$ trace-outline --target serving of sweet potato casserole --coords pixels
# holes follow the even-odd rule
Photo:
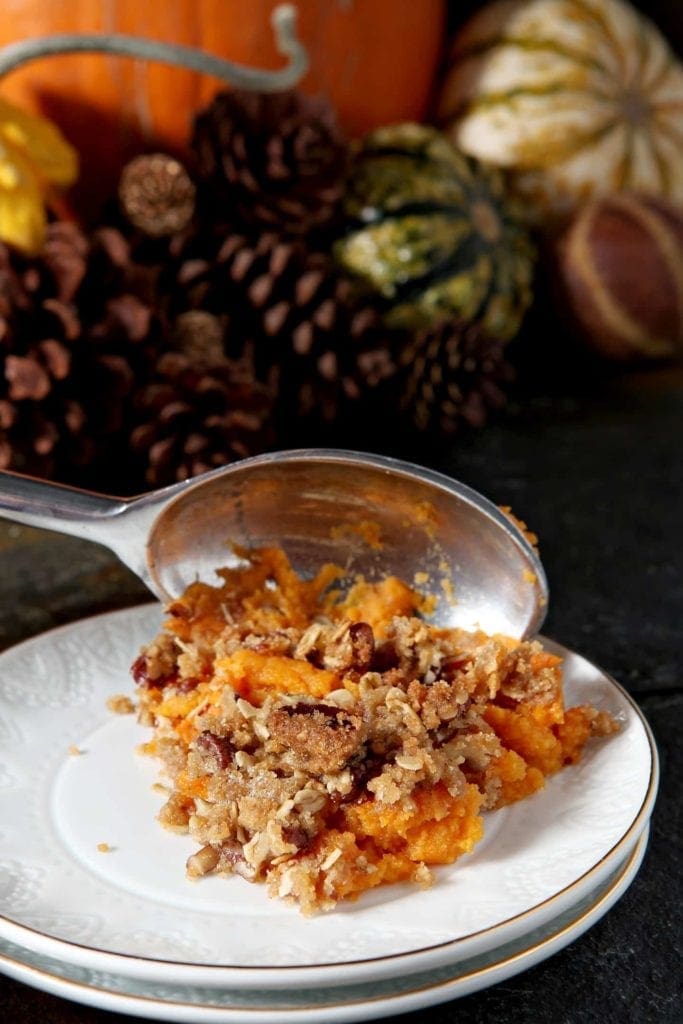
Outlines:
[[[564,708],[560,658],[544,651],[541,643],[435,627],[425,620],[430,601],[396,577],[341,586],[342,571],[328,564],[309,581],[298,577],[280,548],[241,551],[240,566],[219,571],[220,584],[193,583],[169,608],[164,630],[140,653],[131,670],[139,687],[139,718],[155,732],[143,750],[161,759],[171,781],[170,794],[159,816],[165,828],[190,834],[199,845],[186,864],[190,878],[219,872],[266,884],[270,893],[298,904],[305,915],[329,909],[378,885],[409,880],[428,886],[432,881],[430,866],[449,864],[472,850],[484,831],[482,814],[533,794],[549,775],[578,760],[589,737],[606,735],[618,728],[610,716],[587,706]]]

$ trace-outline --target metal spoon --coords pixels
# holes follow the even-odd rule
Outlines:
[[[433,597],[431,620],[442,626],[459,626],[523,637],[539,631],[547,605],[547,582],[538,556],[521,531],[496,506],[470,488],[443,475],[398,460],[346,451],[322,449],[278,452],[241,461],[169,487],[131,499],[117,499],[5,472],[0,473],[0,516],[25,524],[55,530],[101,543],[112,550],[164,602],[177,596],[196,578],[215,583],[214,569],[237,562],[232,543],[248,547],[282,545],[299,573],[310,574],[329,561],[342,565],[350,579],[360,574],[375,580],[393,573]]]

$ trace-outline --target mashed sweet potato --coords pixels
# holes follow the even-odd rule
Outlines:
[[[242,567],[222,570],[218,587],[195,582],[170,608],[163,632],[144,649],[132,668],[139,686],[139,719],[156,730],[146,751],[162,759],[173,789],[159,817],[167,828],[191,833],[200,846],[186,864],[190,878],[219,871],[266,883],[271,894],[298,903],[305,914],[328,909],[377,885],[408,880],[427,886],[432,880],[430,866],[447,864],[472,851],[484,831],[482,812],[529,796],[544,785],[547,776],[576,761],[589,738],[615,730],[613,720],[589,707],[564,709],[560,660],[536,642],[432,627],[419,616],[426,605],[418,592],[396,577],[341,587],[339,569],[325,565],[313,580],[301,580],[279,548],[242,552]]]

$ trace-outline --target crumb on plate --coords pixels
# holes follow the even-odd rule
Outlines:
[[[134,713],[136,709],[134,701],[128,696],[124,694],[118,694],[110,697],[106,703],[109,710],[116,714],[125,715]]]

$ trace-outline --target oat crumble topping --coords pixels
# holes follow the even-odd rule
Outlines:
[[[306,915],[328,909],[379,884],[411,880],[422,886],[432,884],[430,865],[447,864],[473,849],[483,832],[481,812],[524,798],[542,787],[546,776],[578,760],[587,739],[617,730],[611,717],[590,707],[564,709],[560,661],[536,642],[434,627],[419,617],[425,602],[415,590],[393,576],[372,584],[359,579],[346,593],[338,585],[340,569],[325,565],[312,581],[298,578],[280,548],[240,552],[246,562],[241,568],[220,570],[220,586],[195,583],[169,607],[165,628],[142,652],[131,669],[139,688],[138,719],[155,730],[144,751],[161,759],[170,781],[170,794],[158,817],[168,830],[190,834],[199,846],[185,866],[190,879],[217,872],[265,883],[271,895],[296,903]]]

